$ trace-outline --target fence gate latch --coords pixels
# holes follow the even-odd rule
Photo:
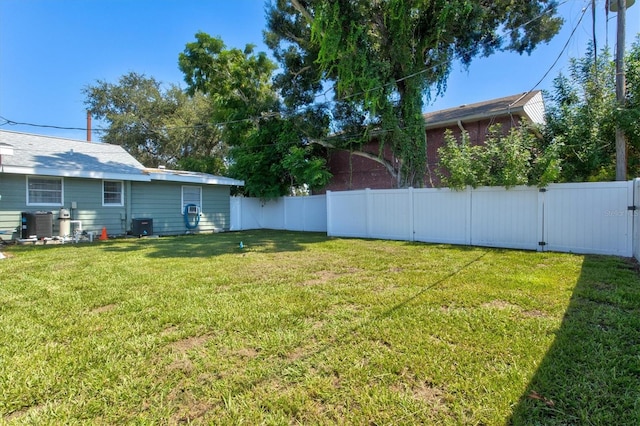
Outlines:
[[[538,242],[539,247],[540,246],[544,246],[548,244],[547,243],[543,241],[542,241]]]
[[[638,208],[634,205],[632,206],[628,206],[628,210],[631,211],[636,211],[637,209]]]

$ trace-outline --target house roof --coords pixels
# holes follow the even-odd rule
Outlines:
[[[494,118],[500,116],[517,115],[522,116],[534,123],[544,123],[544,106],[541,91],[538,90],[471,104],[466,104],[456,107],[423,114],[425,124],[427,129],[450,126],[462,122],[470,122]]]
[[[180,182],[199,184],[240,186],[245,185],[243,181],[208,174],[164,169],[147,169],[119,145],[96,142],[89,142],[46,136],[0,130],[0,145],[13,151],[12,155],[1,155],[0,172],[5,173],[33,175],[140,181],[150,181],[154,180]]]
[[[150,181],[149,177],[143,173],[144,166],[124,150],[121,146],[103,143],[94,143],[54,137],[0,130],[0,142],[12,146],[14,155],[2,155],[2,165],[0,170],[5,173],[53,176],[107,179],[119,179],[137,181]]]
[[[222,185],[235,186],[243,186],[245,181],[204,173],[179,170],[173,170],[161,168],[145,168],[144,172],[150,176],[152,180],[170,181],[179,182],[198,184]]]

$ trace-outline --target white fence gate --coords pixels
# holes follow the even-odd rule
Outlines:
[[[325,232],[330,236],[388,239],[536,250],[549,250],[567,252],[633,256],[640,260],[640,216],[634,206],[640,203],[640,179],[627,182],[552,184],[542,190],[530,187],[501,188],[491,187],[453,191],[449,189],[430,189],[368,190],[327,192],[326,196],[286,197],[271,201],[238,197],[231,198],[231,230],[256,229],[262,228]]]
[[[576,183],[570,184],[550,185],[544,195],[544,234],[545,249],[557,251],[602,254],[610,254],[630,257],[633,253],[633,211],[627,209],[634,206],[633,189],[634,182],[626,182]]]

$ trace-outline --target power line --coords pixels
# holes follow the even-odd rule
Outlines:
[[[587,9],[583,8],[579,19],[577,23],[574,27],[568,39],[561,50],[559,54],[553,63],[548,69],[542,77],[526,94],[532,92],[548,75],[558,62],[564,53],[568,46],[575,33],[582,21],[586,13]]]
[[[45,128],[49,128],[63,130],[84,130],[84,131],[88,130],[87,128],[69,127],[60,126],[52,125],[38,124],[32,123],[18,122],[8,119],[4,117],[0,116],[0,119],[5,121],[1,123],[0,126],[11,125],[11,126],[16,125],[21,125],[34,127]]]
[[[253,121],[264,118],[268,118],[279,115],[278,113],[271,112],[263,114],[259,117],[233,120],[223,122],[199,124],[186,126],[164,126],[161,130],[168,130],[191,129],[229,125],[230,124],[235,124],[248,121]],[[63,126],[39,124],[24,122],[19,122],[0,116],[0,120],[4,120],[4,123],[0,123],[0,126],[9,125],[19,125],[43,128],[49,128],[63,130],[72,130],[85,131],[89,130],[88,128],[74,127],[67,127]],[[109,128],[94,128],[91,129],[92,132],[105,132],[109,130]],[[150,129],[156,131],[160,129]]]

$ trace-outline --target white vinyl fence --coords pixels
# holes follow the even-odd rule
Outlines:
[[[553,184],[542,190],[530,187],[501,188],[491,187],[453,191],[449,189],[412,189],[327,192],[326,196],[286,197],[267,202],[250,198],[231,198],[232,230],[253,229],[260,228],[326,232],[330,236],[388,239],[536,250],[615,255],[640,258],[640,212],[633,207],[640,203],[640,179],[627,182]]]
[[[633,216],[633,254],[638,261],[640,261],[640,179],[634,179],[634,200],[633,209],[634,210],[627,212]]]
[[[327,228],[326,211],[326,198],[323,194],[318,196],[290,197],[283,197],[273,200],[262,200],[257,198],[237,197],[231,197],[230,211],[231,217],[231,230],[268,229],[316,232],[326,232]]]

